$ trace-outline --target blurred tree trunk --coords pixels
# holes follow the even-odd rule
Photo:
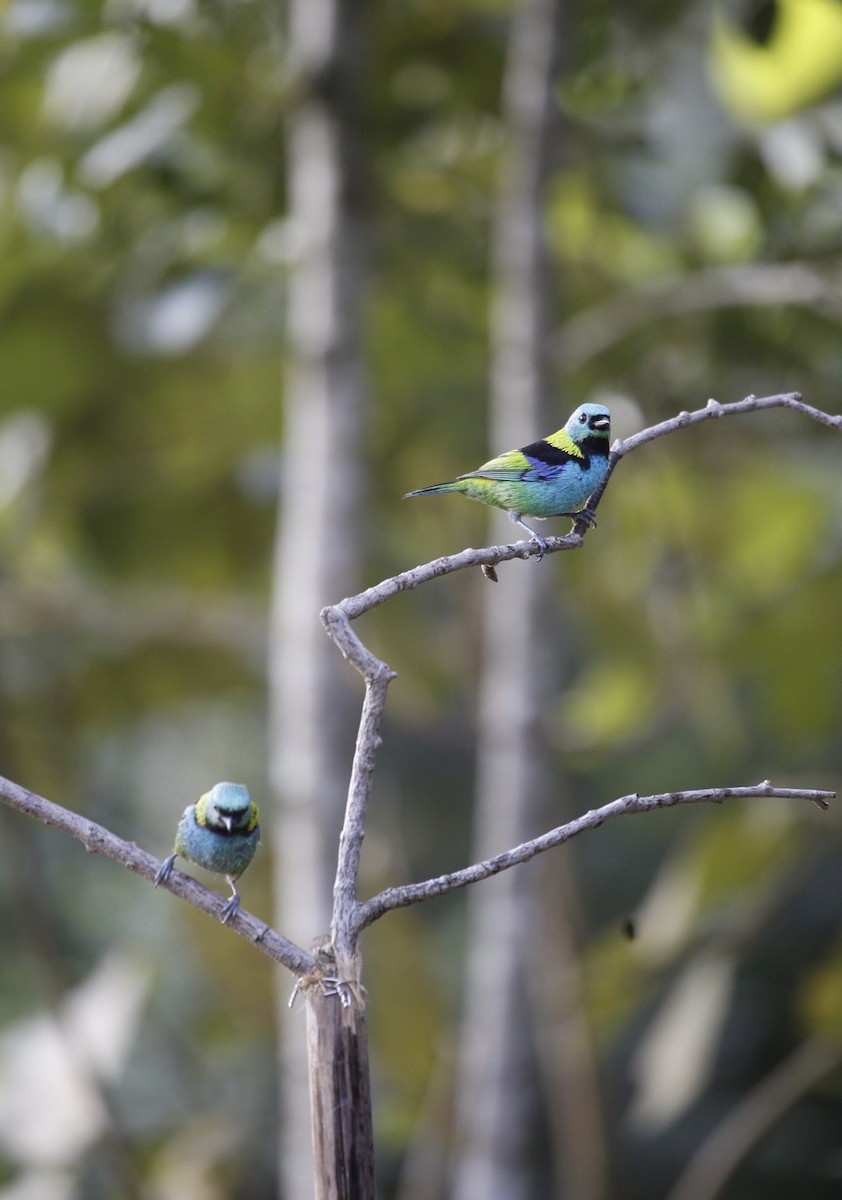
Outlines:
[[[360,549],[361,458],[364,402],[360,360],[361,222],[358,198],[354,87],[360,61],[360,4],[350,0],[291,0],[289,7],[289,56],[296,97],[287,128],[288,217],[294,256],[289,268],[280,517],[277,535],[271,641],[269,759],[276,810],[269,825],[274,835],[277,927],[304,946],[329,928],[338,836],[347,792],[351,738],[356,716],[343,701],[349,693],[344,665],[319,624],[320,608],[354,589]],[[285,1200],[313,1200],[313,1180],[304,1018],[302,1012],[287,1013],[290,979],[280,973],[278,1005],[281,1033],[280,1084],[283,1130],[280,1151],[281,1190]]]
[[[541,929],[540,864],[508,872],[471,890],[469,898],[469,951],[456,1101],[456,1148],[452,1193],[455,1200],[524,1200],[547,1196],[546,1178],[538,1180],[532,1168],[540,1154],[539,1068],[532,1017],[530,973],[541,969],[533,944]],[[551,383],[545,351],[554,322],[551,265],[544,235],[545,186],[552,166],[554,135],[558,133],[554,86],[562,43],[563,0],[524,0],[513,16],[504,82],[503,106],[509,147],[503,167],[494,240],[494,292],[490,394],[490,454],[520,445],[564,423],[554,402],[550,418],[546,399]],[[486,858],[533,835],[549,807],[551,763],[542,727],[551,692],[552,655],[546,599],[556,561],[532,561],[510,564],[485,591],[483,674],[480,687],[474,859]],[[506,542],[515,536],[510,522],[498,517],[493,537]],[[564,870],[556,855],[548,867]]]

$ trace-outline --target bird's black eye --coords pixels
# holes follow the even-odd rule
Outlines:
[[[586,413],[581,413],[579,417],[579,423],[586,424],[588,420],[588,417]]]

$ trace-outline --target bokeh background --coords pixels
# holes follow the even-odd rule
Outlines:
[[[271,920],[285,769],[270,735],[272,598],[296,587],[299,558],[275,550],[280,512],[307,513],[306,475],[282,469],[290,421],[287,286],[303,237],[292,218],[285,128],[300,101],[290,63],[287,7],[261,0],[4,0],[0,15],[0,758],[3,774],[164,856],[182,808],[219,777],[245,781],[262,805],[266,844],[241,885],[245,907]],[[842,1189],[842,838],[838,809],[760,800],[621,819],[520,870],[539,898],[521,942],[538,944],[522,974],[527,1092],[516,1197],[822,1199]],[[793,390],[832,414],[842,406],[842,6],[835,0],[727,4],[600,1],[568,8],[556,96],[560,117],[542,214],[554,274],[548,429],[523,428],[522,444],[559,425],[581,400],[608,402],[618,436],[704,403]],[[550,685],[538,724],[553,783],[532,833],[624,793],[758,782],[838,789],[842,767],[842,444],[838,433],[782,409],[708,424],[658,441],[621,463],[582,551],[501,567],[545,577]],[[0,1199],[302,1197],[278,1150],[307,1097],[289,1092],[277,1021],[292,984],[237,937],[72,842],[3,808],[0,821]],[[402,504],[402,492],[463,472],[506,447],[488,439],[492,227],[502,161],[511,147],[500,95],[516,8],[507,0],[370,0],[358,9],[355,210],[364,232],[359,354],[363,401],[355,439],[354,558],[346,591],[489,538],[487,513],[455,496]],[[364,855],[363,893],[470,862],[485,579],[466,571],[399,598],[362,621],[360,633],[395,669]],[[364,937],[381,1196],[432,1200],[451,1195],[464,1147],[453,1135],[468,942],[477,936],[462,894],[386,917]],[[348,767],[360,689],[350,669],[339,663],[341,711],[330,747]],[[295,1012],[283,1039],[303,1040],[303,1018]],[[322,462],[329,437],[307,451]]]

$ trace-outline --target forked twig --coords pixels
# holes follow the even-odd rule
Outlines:
[[[616,816],[693,803],[714,802],[743,797],[775,797],[809,799],[824,809],[836,793],[811,789],[776,788],[767,780],[753,787],[715,788],[641,796],[634,794],[621,797],[490,859],[426,881],[386,889],[363,903],[357,897],[359,862],[387,691],[395,672],[369,650],[351,627],[351,622],[400,593],[465,568],[479,566],[491,572],[497,563],[540,553],[536,542],[522,541],[513,544],[466,550],[412,568],[322,610],[321,620],[334,643],[365,680],[365,693],[338,856],[331,938],[332,960],[345,966],[356,953],[358,933],[387,912],[459,889],[519,864]],[[159,863],[152,855],[121,839],[102,826],[0,777],[0,802],[70,835],[92,852],[99,853],[154,883]],[[776,407],[789,407],[831,428],[842,431],[842,416],[828,414],[804,403],[798,393],[785,393],[723,405],[711,400],[704,409],[682,413],[614,444],[611,451],[608,478],[588,502],[594,510],[616,465],[627,454],[665,434],[708,420]],[[239,913],[228,926],[302,979],[320,978],[325,973],[319,960],[246,912]],[[174,871],[166,887],[180,898],[218,919],[222,897],[186,875]],[[587,529],[578,521],[569,535],[546,539],[546,553],[580,548]]]

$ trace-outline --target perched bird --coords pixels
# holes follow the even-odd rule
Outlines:
[[[180,856],[212,872],[225,875],[231,889],[231,895],[221,914],[223,923],[227,923],[238,911],[240,898],[235,882],[251,863],[260,839],[259,812],[257,804],[252,802],[246,786],[228,782],[219,782],[197,801],[186,808],[178,826],[172,854],[163,862],[155,877],[155,886],[169,879],[176,856]]]
[[[563,429],[520,449],[506,452],[453,481],[430,486],[407,493],[404,498],[448,492],[461,492],[470,498],[505,510],[512,521],[524,529],[539,546],[538,559],[543,557],[547,542],[523,521],[524,515],[541,519],[553,516],[566,516],[595,524],[594,514],[583,505],[607,475],[611,413],[601,404],[585,403],[573,412]]]

